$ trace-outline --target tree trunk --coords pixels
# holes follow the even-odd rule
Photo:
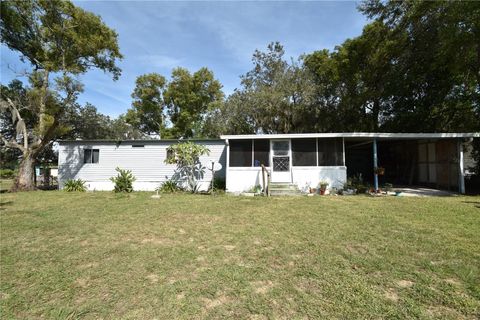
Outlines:
[[[13,185],[11,191],[27,191],[34,190],[36,187],[34,181],[35,167],[34,169],[35,162],[35,158],[30,154],[26,154],[23,158],[19,165],[18,175],[16,177]]]

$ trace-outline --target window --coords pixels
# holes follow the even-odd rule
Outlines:
[[[99,149],[84,149],[84,163],[98,163],[99,161]]]
[[[257,139],[259,140],[254,140],[254,166],[257,167],[261,166],[262,164],[265,166],[269,166],[269,156],[270,144],[269,140],[265,139]]]
[[[252,167],[252,140],[230,140],[230,152],[229,157],[230,167]]]
[[[174,151],[169,149],[167,149],[166,152],[166,159],[169,160],[173,159],[174,157]]]
[[[318,139],[318,166],[339,166],[343,165],[343,146],[342,139]]]
[[[137,144],[133,144],[132,147],[135,148],[144,148],[145,146],[146,145]]]
[[[317,152],[316,139],[292,139],[291,144],[292,142],[292,166],[317,166]]]

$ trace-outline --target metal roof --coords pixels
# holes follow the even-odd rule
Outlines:
[[[357,132],[343,132],[339,133],[304,133],[282,134],[258,134],[236,135],[221,135],[219,139],[153,139],[131,140],[93,139],[95,140],[59,140],[58,144],[85,144],[89,143],[96,144],[104,143],[109,144],[144,144],[167,143],[189,141],[199,142],[203,141],[216,142],[223,142],[224,140],[243,139],[276,139],[299,138],[351,138],[360,139],[364,138],[393,139],[433,139],[456,138],[480,138],[480,132],[472,133],[379,133]]]
[[[243,135],[222,135],[221,138],[226,140],[241,139],[274,139],[297,138],[367,138],[390,139],[431,139],[454,138],[480,138],[480,132],[472,133],[380,133],[358,132],[343,132],[341,133],[304,133],[282,134],[257,134]]]
[[[190,141],[195,142],[197,141],[224,142],[224,139],[209,139],[152,139],[125,140],[103,139],[89,139],[81,140],[83,139],[73,140],[58,140],[57,142],[60,144],[89,144],[87,143],[98,144],[104,143],[107,144],[145,144],[166,143],[164,142],[170,143],[185,142]]]

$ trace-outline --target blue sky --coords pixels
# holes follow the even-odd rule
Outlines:
[[[76,1],[76,5],[101,16],[105,23],[119,34],[119,45],[124,58],[119,64],[122,69],[122,75],[118,81],[113,81],[110,75],[93,69],[79,78],[86,87],[79,99],[80,103],[91,102],[102,112],[114,117],[126,111],[131,105],[131,94],[137,76],[147,73],[156,72],[168,77],[174,67],[181,66],[193,71],[205,66],[214,72],[215,76],[223,85],[224,92],[228,95],[240,84],[239,76],[252,69],[251,56],[255,49],[265,49],[268,42],[279,41],[284,45],[287,57],[297,57],[302,54],[325,48],[332,49],[346,39],[359,35],[367,21],[356,9],[357,2],[165,2],[153,1],[145,2],[123,1]],[[1,45],[1,82],[6,83],[16,76],[12,69],[19,71],[26,67],[19,61],[18,54]]]

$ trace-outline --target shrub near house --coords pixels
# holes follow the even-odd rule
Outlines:
[[[114,192],[118,193],[121,192],[126,192],[128,193],[133,192],[133,183],[136,179],[133,175],[131,171],[132,170],[124,170],[117,167],[116,170],[119,174],[115,177],[111,177],[110,179],[114,184]]]

